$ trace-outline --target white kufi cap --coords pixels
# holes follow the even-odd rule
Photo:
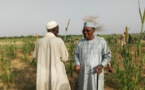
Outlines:
[[[51,29],[57,26],[58,25],[55,21],[51,21],[47,23],[46,27],[47,29]]]
[[[92,22],[85,22],[84,25],[84,27],[89,27],[96,28],[95,24]]]

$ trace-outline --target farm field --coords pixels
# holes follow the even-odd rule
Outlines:
[[[29,37],[17,38],[0,39],[0,90],[35,90],[36,84],[36,63],[33,57],[33,53],[36,40],[40,37],[33,37],[27,36]],[[119,39],[119,35],[102,35],[107,41],[109,45],[112,52],[111,64],[112,66],[113,72],[111,73],[108,72],[106,66],[105,69],[105,90],[144,90],[145,88],[145,82],[144,77],[145,79],[145,66],[144,61],[145,63],[145,40],[141,40],[142,44],[140,51],[138,51],[138,46],[137,44],[138,38],[133,41],[132,42],[132,43],[127,44],[123,47],[120,46]],[[67,73],[70,83],[72,90],[76,90],[77,86],[76,88],[77,75],[74,71],[73,69],[74,63],[73,52],[76,44],[78,40],[80,40],[82,36],[72,36],[71,39],[64,40],[67,47],[69,54],[69,62],[65,63]],[[134,38],[137,36],[133,34]],[[142,53],[137,53],[140,52]]]

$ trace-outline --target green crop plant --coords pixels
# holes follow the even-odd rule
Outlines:
[[[34,38],[30,38],[28,39],[24,39],[23,42],[22,49],[23,53],[28,53],[30,55],[33,50],[34,50],[35,44],[35,39]]]
[[[69,53],[69,61],[65,63],[66,71],[68,78],[69,76],[69,81],[72,89],[73,86],[74,88],[74,85],[76,77],[73,75],[77,74],[74,72],[74,64],[75,66],[74,61],[74,50],[76,46],[76,43],[74,42],[69,42],[71,43],[66,43],[66,46]]]
[[[141,53],[142,43],[141,41],[143,37],[145,34],[142,27],[144,26],[142,24],[141,31],[137,45],[137,50],[133,51],[132,51],[131,47],[128,43],[124,46],[121,48],[116,48],[116,52],[119,49],[120,49],[118,53],[117,58],[114,54],[112,58],[113,60],[113,64],[114,62],[113,66],[115,70],[114,69],[114,73],[113,73],[109,76],[112,77],[113,81],[115,81],[116,86],[117,90],[140,90],[145,89],[145,78],[143,74],[144,74],[143,71],[143,67],[145,63],[144,64],[145,58],[145,53]],[[141,21],[144,23],[143,19],[145,16],[145,15],[144,13],[143,17],[141,17]],[[128,33],[128,28],[126,28],[126,33]],[[139,7],[140,16],[141,16],[141,12]],[[127,41],[127,38],[126,39]]]
[[[74,67],[74,51],[76,44],[73,43],[69,43],[67,46],[67,48],[70,48],[68,49],[69,53],[69,60],[66,64],[66,67],[67,75],[73,77]]]
[[[140,36],[138,41],[137,50],[138,55],[139,57],[141,53],[142,41],[141,41],[145,35],[144,27],[145,17],[145,10],[144,8],[144,13],[143,14],[141,13],[140,4],[139,5],[139,13],[141,20],[141,31]]]
[[[13,82],[16,76],[16,73],[12,72],[12,67],[11,63],[12,61],[11,56],[7,56],[7,54],[9,51],[8,52],[5,48],[2,50],[0,50],[0,55],[1,53],[0,58],[0,79],[4,84],[3,88],[5,89],[3,90],[8,90],[8,86],[11,85],[9,84]]]
[[[66,32],[65,31],[65,36],[64,41],[68,40],[67,39],[67,34],[68,28],[70,24],[70,19],[69,19],[65,30]]]
[[[6,56],[12,59],[16,58],[17,54],[17,48],[16,44],[9,44],[11,45],[6,45],[5,48],[6,52]]]
[[[35,44],[36,38],[32,37],[27,39],[26,37],[23,41],[22,50],[22,51],[24,55],[23,60],[26,61],[30,58],[28,57],[31,56],[31,52],[34,50],[35,46]]]
[[[127,44],[128,42],[128,36],[129,38],[128,30],[129,30],[127,26],[126,25],[125,32],[125,40]]]
[[[131,53],[130,50],[130,49],[127,45],[126,47],[122,47],[124,48],[120,51],[121,58],[120,60],[122,61],[122,67],[117,67],[116,70],[117,71],[115,77],[117,78],[121,78],[119,79],[118,80],[118,85],[120,90],[140,90],[141,87],[140,86],[141,81],[145,80],[142,78],[144,78],[142,72],[141,72],[143,65],[143,63],[140,63],[139,58],[133,57],[136,56],[135,53]],[[121,66],[119,64],[121,64],[120,62],[117,66]]]

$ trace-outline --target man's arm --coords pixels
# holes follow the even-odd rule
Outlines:
[[[78,44],[77,46],[74,53],[75,63],[75,67],[74,68],[77,73],[79,73],[81,68],[80,68],[79,55],[79,51]]]
[[[107,43],[108,42],[105,42],[104,47],[102,53],[103,57],[102,55],[102,63],[101,63],[103,66],[104,67],[110,62],[111,58],[111,52],[109,47]]]
[[[68,61],[68,52],[63,40],[61,38],[60,48],[61,60],[65,62]]]

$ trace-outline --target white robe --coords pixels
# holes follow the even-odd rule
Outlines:
[[[38,40],[35,47],[34,56],[36,58],[37,62],[37,69],[36,86],[36,90],[70,90],[70,86],[66,73],[65,67],[63,62],[69,61],[68,60],[68,53],[65,45],[62,39],[57,37],[52,33],[47,33],[44,37]]]
[[[111,52],[108,46],[106,41],[105,40],[105,39],[99,37],[95,37],[93,40],[89,40],[83,39],[78,43],[75,51],[75,63],[76,65],[80,65],[81,69],[81,71],[80,71],[78,79],[79,79],[79,89],[77,90],[100,90],[104,90],[104,71],[98,75],[98,79],[97,81],[97,76],[96,71],[95,71],[97,66],[101,64],[102,65],[105,67],[110,60],[111,56]],[[98,89],[97,88],[97,83],[98,85]],[[98,83],[97,82],[98,80]]]

